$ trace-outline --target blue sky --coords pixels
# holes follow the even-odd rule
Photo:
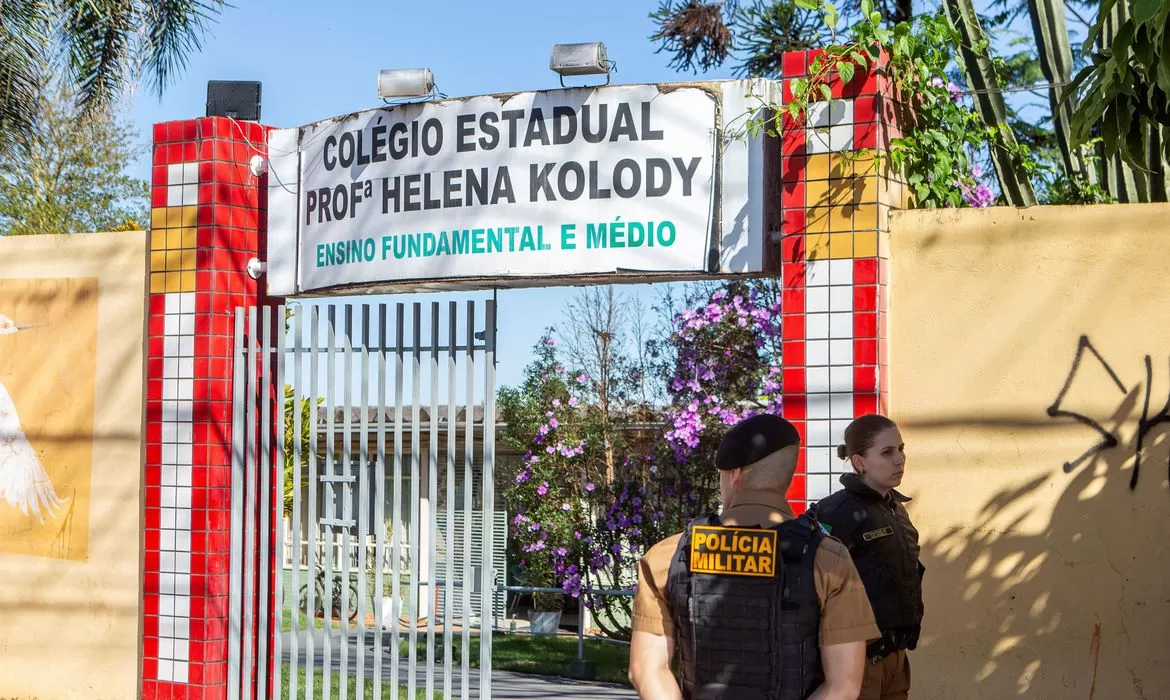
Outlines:
[[[135,97],[130,116],[145,143],[155,122],[190,118],[204,115],[207,80],[258,80],[263,83],[262,122],[287,128],[381,104],[375,91],[378,69],[426,66],[433,71],[438,89],[450,97],[555,88],[559,78],[547,68],[551,47],[557,43],[604,41],[615,67],[614,83],[647,83],[691,79],[668,68],[668,55],[655,53],[655,45],[647,39],[655,29],[648,16],[658,0],[571,2],[470,1],[379,2],[352,0],[330,3],[295,0],[244,1],[227,10],[212,28],[201,53],[192,57],[183,76],[160,99],[143,89]],[[546,327],[558,324],[564,305],[577,293],[571,288],[507,290],[499,291],[499,344],[497,379],[501,385],[518,383],[532,347]],[[479,294],[410,296],[408,301],[491,296]],[[650,302],[657,297],[657,291],[644,285],[631,290]],[[148,156],[143,156],[132,174],[148,180]],[[731,78],[730,68],[703,74],[707,78]]]

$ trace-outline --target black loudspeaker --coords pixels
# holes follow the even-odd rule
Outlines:
[[[206,117],[216,116],[227,117],[243,121],[259,121],[261,112],[261,83],[257,81],[208,81],[207,88]]]

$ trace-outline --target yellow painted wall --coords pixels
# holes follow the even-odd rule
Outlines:
[[[143,355],[147,244],[144,232],[0,238],[0,313],[21,329],[0,335],[0,426],[6,410],[19,414],[19,433],[0,433],[0,698],[134,698],[138,694],[139,672],[143,446]],[[3,490],[26,495],[27,470],[41,469],[54,495],[10,502]],[[41,507],[41,518],[22,512],[19,505],[34,503]]]
[[[909,510],[923,537],[926,608],[924,639],[912,657],[915,696],[922,698],[1170,698],[1170,492],[1168,482],[1170,423],[1151,429],[1145,437],[1140,473],[1134,474],[1138,425],[1147,396],[1151,420],[1170,403],[1170,205],[1119,205],[1115,206],[904,212],[892,216],[891,365],[891,414],[902,426],[909,457],[904,490],[915,499]],[[1117,438],[1117,446],[1076,459],[1104,438],[1075,418],[1048,415],[1067,382],[1067,389],[1055,411],[1075,412]],[[1082,336],[1091,344],[1073,371]],[[1145,357],[1151,361],[1152,381],[1146,380]]]

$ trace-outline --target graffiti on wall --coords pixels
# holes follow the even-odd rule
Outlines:
[[[1121,421],[1114,428],[1107,428],[1098,420],[1065,406],[1066,402],[1078,379],[1091,370],[1084,369],[1086,357],[1102,369],[1118,392],[1118,413],[1124,413],[1123,404],[1139,389],[1128,390],[1119,375],[1093,344],[1088,336],[1082,335],[1078,341],[1076,352],[1065,381],[1054,401],[1047,409],[1047,414],[1052,418],[1071,418],[1091,429],[1097,434],[1098,441],[1078,456],[1063,465],[1065,471],[1070,472],[1104,452],[1123,445],[1118,431]],[[1153,368],[1151,355],[1146,354],[1144,358],[1144,369],[1145,373],[1141,415],[1138,421],[1132,444],[1134,460],[1129,485],[1131,490],[1136,488],[1141,472],[1143,451],[1155,428],[1164,423],[1170,423],[1170,394],[1160,408],[1151,407],[1152,397]],[[1166,466],[1170,474],[1170,463]]]
[[[90,494],[93,453],[97,327],[98,280],[65,278],[59,279],[0,279],[0,552],[85,561],[88,555]]]

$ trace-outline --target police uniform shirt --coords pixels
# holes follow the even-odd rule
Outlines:
[[[826,536],[819,545],[814,561],[815,588],[821,605],[820,642],[822,646],[853,642],[867,642],[880,637],[865,589],[846,547],[837,540]],[[639,562],[639,581],[634,603],[632,630],[668,636],[673,636],[673,624],[668,603],[667,589],[669,569],[682,535],[678,533],[652,546]],[[721,518],[725,525],[770,527],[779,523],[739,522],[737,517],[751,510],[752,506],[731,506],[723,511]],[[784,521],[794,517],[787,503],[770,504]]]

